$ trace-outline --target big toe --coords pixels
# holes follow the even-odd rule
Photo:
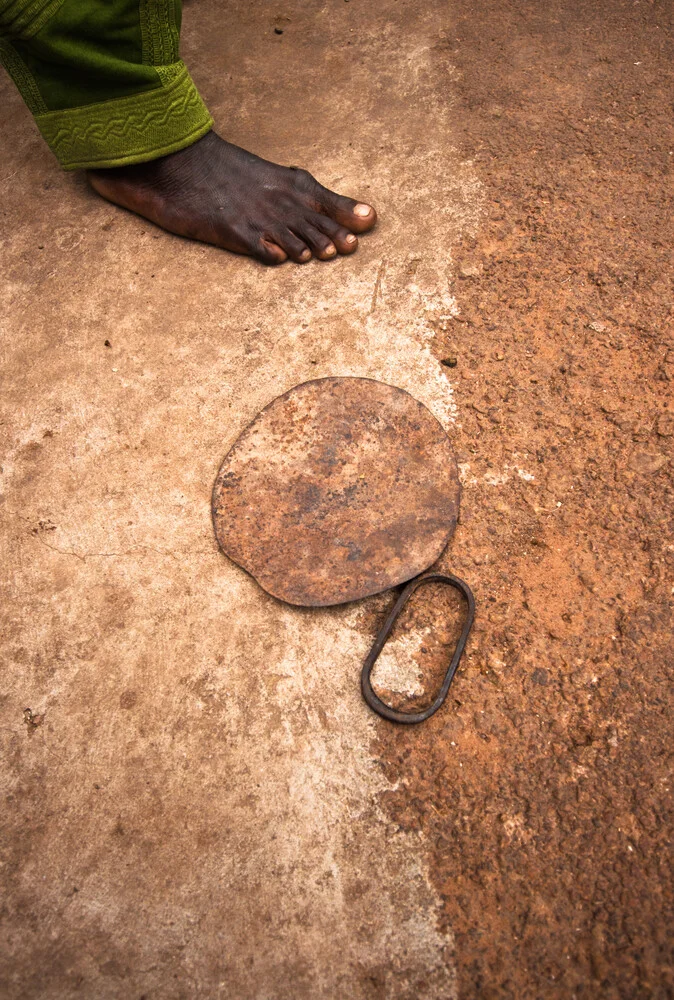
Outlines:
[[[372,229],[377,220],[377,213],[371,205],[340,195],[319,184],[319,201],[325,213],[351,232],[356,233],[362,233]]]

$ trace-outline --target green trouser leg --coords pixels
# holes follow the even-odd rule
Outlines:
[[[34,116],[40,132],[65,169],[112,167],[150,160],[186,147],[208,132],[213,122],[179,56],[180,0],[0,0],[0,57]]]

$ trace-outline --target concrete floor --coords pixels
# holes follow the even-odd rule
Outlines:
[[[2,164],[2,684],[0,699],[2,754],[2,995],[9,998],[275,998],[451,998],[456,990],[451,930],[438,930],[439,901],[428,879],[424,837],[393,824],[379,805],[390,787],[371,750],[375,725],[359,694],[358,673],[372,633],[361,606],[307,612],[279,605],[217,551],[209,517],[210,488],[220,461],[240,431],[271,398],[309,377],[351,374],[379,378],[412,391],[450,428],[455,416],[451,382],[430,353],[427,313],[451,315],[452,246],[476,226],[481,192],[471,165],[456,154],[448,117],[454,88],[451,66],[437,55],[448,16],[442,0],[416,4],[301,3],[233,2],[223,9],[215,1],[185,4],[183,53],[223,135],[267,157],[305,166],[327,185],[376,204],[382,222],[352,259],[275,270],[170,236],[96,198],[80,176],[60,173],[8,79],[2,77],[2,134],[12,137]]]

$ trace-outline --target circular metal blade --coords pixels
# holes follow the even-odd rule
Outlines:
[[[213,486],[212,511],[216,536],[224,553],[250,573],[267,592],[291,604],[313,606],[338,604],[382,592],[421,573],[437,560],[455,529],[460,492],[456,461],[447,433],[427,408],[403,390],[371,379],[330,377],[304,383],[272,401],[241,434],[225,458]]]

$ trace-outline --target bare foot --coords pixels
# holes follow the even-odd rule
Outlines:
[[[105,198],[139,214],[171,232],[251,256],[267,264],[279,264],[289,258],[303,264],[314,256],[322,260],[354,252],[358,244],[357,235],[373,228],[377,214],[372,207],[334,193],[321,185],[306,171],[276,165],[227,142],[211,132],[186,149],[152,161],[131,166],[87,171],[88,179],[93,188]]]

